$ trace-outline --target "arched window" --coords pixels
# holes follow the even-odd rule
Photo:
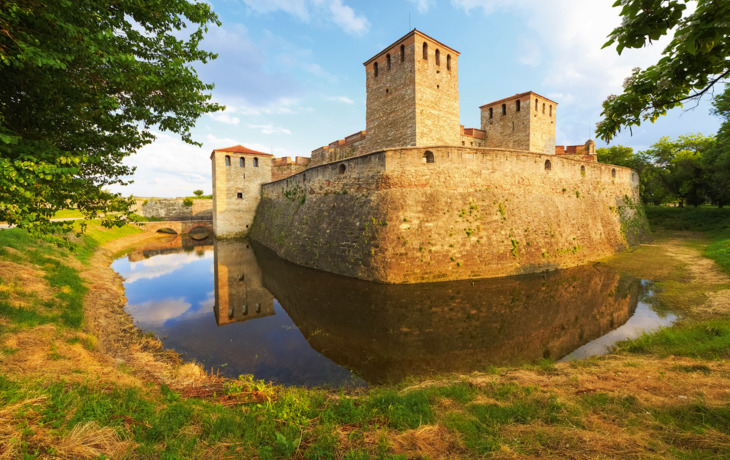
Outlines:
[[[242,156],[239,160],[239,167],[245,167],[245,160]]]
[[[545,108],[546,104],[544,103],[543,102],[542,109],[542,113],[545,114]]]
[[[253,161],[253,167],[257,168],[259,166],[259,162],[258,158],[254,158]]]
[[[375,77],[379,76],[378,75],[378,65],[376,61],[373,66],[374,76]]]
[[[506,104],[502,104],[502,115],[506,115]]]
[[[405,47],[406,46],[402,45],[400,47],[400,61],[403,62],[404,62],[405,58]]]
[[[516,111],[519,112],[521,108],[521,101],[519,100],[517,100],[515,105],[516,107]]]
[[[544,164],[544,169],[547,170],[551,170],[551,164],[550,160],[546,160]]]
[[[535,109],[537,112],[538,108],[538,100],[536,97],[535,102]]]
[[[582,164],[580,169],[581,175],[585,175],[585,166],[583,165]]]
[[[242,313],[244,316],[248,315],[248,305],[246,304],[244,304],[242,308]]]
[[[615,178],[616,176],[616,169],[614,168],[612,168],[611,173],[612,177]]]
[[[549,105],[549,116],[552,117],[552,105]]]
[[[306,183],[307,179],[306,177],[306,173],[304,174],[303,175],[303,183]]]
[[[339,167],[339,174],[344,174],[346,170],[346,165],[344,164],[340,164]]]
[[[423,59],[426,60],[428,59],[428,46],[426,42],[424,42],[423,45]]]
[[[489,118],[492,119],[493,117],[493,108],[490,107],[489,110]]]
[[[440,52],[437,48],[435,51],[435,61],[436,65],[440,65]]]
[[[386,55],[387,69],[390,70],[391,68],[391,58],[390,54],[388,54]]]
[[[231,161],[230,156],[226,155],[225,158],[225,166],[231,166]]]
[[[430,151],[426,151],[424,154],[423,158],[425,163],[434,163],[434,154]]]
[[[447,70],[451,70],[451,58],[450,54],[447,54],[447,61],[446,59],[447,65]]]

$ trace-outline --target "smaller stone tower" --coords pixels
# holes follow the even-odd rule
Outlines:
[[[480,107],[481,111],[481,129],[486,131],[486,147],[522,150],[536,153],[555,154],[556,122],[557,103],[530,91],[486,104]]]
[[[261,184],[271,182],[272,174],[272,161],[273,155],[252,150],[240,145],[214,150],[211,154],[213,190],[213,221],[214,233],[219,237],[229,237],[245,235],[253,221],[261,194]]]

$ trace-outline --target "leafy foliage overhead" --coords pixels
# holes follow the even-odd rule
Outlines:
[[[111,184],[122,184],[133,169],[123,164],[123,159],[154,139],[151,128],[177,133],[185,142],[194,143],[189,133],[199,115],[221,109],[206,93],[214,86],[200,81],[192,65],[196,62],[205,63],[217,55],[198,48],[209,24],[220,24],[209,4],[178,0],[0,0],[0,220],[41,233],[68,229],[68,225],[50,223],[49,218],[59,209],[76,207],[91,218],[100,213],[127,209],[129,203],[105,189]]]
[[[624,127],[638,126],[645,120],[654,121],[671,109],[689,100],[697,100],[715,85],[730,74],[730,2],[726,0],[617,0],[613,7],[621,7],[622,24],[613,30],[604,48],[615,44],[619,55],[625,48],[641,48],[669,33],[674,33],[672,40],[664,50],[662,58],[655,64],[643,70],[637,68],[625,82],[623,94],[609,96],[603,103],[603,120],[597,124],[597,136],[608,142]],[[694,11],[690,12],[689,3],[695,6]]]

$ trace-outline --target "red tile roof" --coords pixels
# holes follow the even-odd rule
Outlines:
[[[273,156],[272,154],[255,151],[241,145],[238,145],[230,147],[213,150],[219,152],[231,153],[248,154],[253,154],[267,156]]]

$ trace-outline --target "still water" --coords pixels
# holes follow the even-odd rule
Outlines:
[[[168,348],[230,377],[252,373],[256,378],[279,383],[312,386],[359,386],[443,373],[482,370],[490,365],[529,361],[542,358],[573,359],[604,353],[617,341],[671,324],[677,317],[652,307],[652,283],[617,274],[598,265],[516,277],[409,285],[383,285],[352,279],[294,265],[281,259],[262,246],[240,241],[191,240],[177,236],[140,248],[113,262],[112,267],[123,277],[128,301],[126,308],[141,329],[154,332]]]

